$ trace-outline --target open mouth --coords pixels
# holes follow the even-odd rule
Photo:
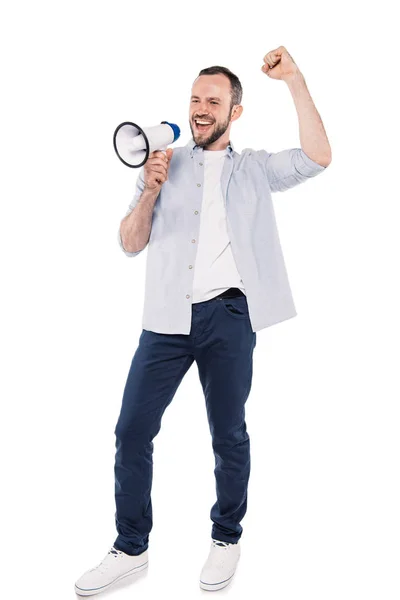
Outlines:
[[[200,132],[205,132],[209,130],[212,127],[213,123],[206,124],[206,123],[201,120],[198,121],[194,120],[196,129]]]

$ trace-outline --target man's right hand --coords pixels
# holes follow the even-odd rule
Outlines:
[[[144,174],[145,188],[156,192],[160,190],[162,185],[168,178],[168,172],[174,149],[168,148],[166,149],[167,157],[163,151],[157,150],[150,153],[149,157],[144,166]]]

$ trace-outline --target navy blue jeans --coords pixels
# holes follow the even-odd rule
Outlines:
[[[115,467],[115,498],[116,506],[115,521],[118,534],[113,546],[131,555],[140,554],[148,548],[150,532],[153,526],[151,495],[153,468],[153,439],[160,430],[163,413],[172,400],[183,377],[195,359],[204,394],[213,450],[215,457],[216,501],[211,510],[212,529],[211,536],[216,539],[236,544],[242,535],[241,521],[247,510],[247,492],[250,469],[250,442],[245,423],[245,404],[251,388],[253,351],[256,344],[256,333],[252,331],[245,295],[234,298],[215,298],[192,305],[192,320],[190,334],[162,334],[143,329],[129,371],[123,395],[121,411],[115,428],[116,444]]]

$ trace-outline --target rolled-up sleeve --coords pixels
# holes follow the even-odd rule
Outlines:
[[[270,187],[272,192],[284,191],[295,186],[324,171],[326,167],[314,161],[300,148],[290,148],[274,153],[270,153],[264,150],[260,150],[256,152],[256,157],[262,164],[265,170]]]
[[[142,167],[138,175],[136,183],[136,188],[134,196],[130,203],[124,218],[135,208],[144,189],[144,176],[143,178],[144,171],[144,167]],[[118,241],[121,248],[125,255],[129,257],[134,257],[141,253],[146,247],[136,252],[129,252],[123,247],[120,229],[120,223],[118,230]]]

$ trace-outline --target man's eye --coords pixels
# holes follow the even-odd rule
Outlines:
[[[217,104],[218,104],[218,102],[213,101],[210,103]],[[197,102],[197,100],[192,100],[192,102]]]

